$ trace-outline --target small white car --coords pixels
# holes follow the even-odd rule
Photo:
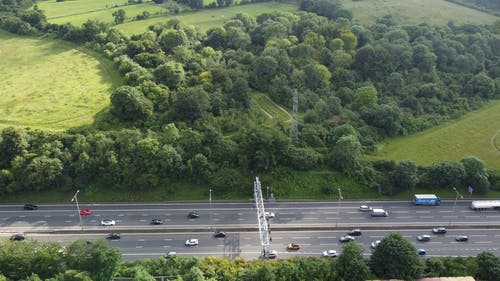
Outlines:
[[[198,239],[188,239],[187,241],[186,239],[185,246],[197,246],[199,243]]]
[[[371,207],[367,205],[361,205],[359,208],[360,211],[364,212],[368,212],[372,211],[372,207]]]
[[[380,244],[381,240],[376,240],[377,241],[373,241],[371,244],[371,248],[374,249]]]
[[[101,221],[101,226],[115,226],[115,221],[110,219],[105,219]]]
[[[337,255],[337,251],[335,250],[325,250],[327,251],[323,251],[323,257],[336,257]]]
[[[272,212],[265,212],[264,215],[267,219],[271,219],[275,217],[275,214]]]

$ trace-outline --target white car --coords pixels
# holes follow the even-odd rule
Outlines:
[[[110,219],[105,219],[101,221],[101,225],[104,226],[115,226],[115,221]]]
[[[323,257],[336,257],[337,255],[337,251],[335,250],[327,250],[323,252]]]
[[[199,243],[198,239],[188,239],[187,241],[186,239],[185,246],[197,246]]]
[[[266,257],[269,259],[275,259],[277,256],[277,251],[273,250],[270,250]]]
[[[359,208],[360,211],[364,212],[368,212],[372,211],[372,207],[371,207],[367,205],[361,205]]]
[[[177,256],[177,253],[174,251],[170,251],[172,252],[169,252],[165,254],[164,255],[163,257],[167,259],[170,258]]]
[[[381,240],[376,240],[377,241],[373,241],[371,244],[371,248],[374,249],[380,244]]]
[[[264,215],[266,218],[271,219],[275,217],[275,214],[272,212],[265,212]]]

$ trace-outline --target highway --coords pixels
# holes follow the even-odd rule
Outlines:
[[[120,240],[108,240],[109,244],[122,250],[124,260],[133,260],[160,257],[167,252],[174,251],[180,256],[214,256],[232,258],[241,257],[247,259],[257,259],[260,254],[259,234],[255,232],[228,232],[226,238],[214,238],[210,232],[188,232],[184,233],[122,233]],[[400,232],[404,237],[418,248],[424,248],[427,252],[426,257],[441,256],[475,256],[484,251],[489,251],[498,255],[500,246],[500,235],[496,229],[452,229],[443,235],[432,234],[430,229],[413,229],[411,230],[398,230],[393,232]],[[278,252],[278,258],[286,258],[294,256],[306,256],[321,257],[321,253],[325,250],[333,249],[340,253],[344,244],[339,242],[339,237],[345,235],[347,231],[274,231],[272,235],[272,248]],[[62,244],[78,239],[95,240],[105,238],[107,234],[103,233],[89,233],[87,234],[33,234],[27,235],[27,239],[35,239],[39,241],[56,241]],[[371,254],[371,242],[381,239],[392,231],[383,230],[364,230],[361,236],[356,237],[356,242],[363,246],[366,257]],[[199,238],[199,246],[191,247],[184,246],[184,241],[192,238]],[[415,236],[428,233],[431,237],[431,242],[418,242]],[[286,244],[296,242],[301,245],[301,249],[297,251],[290,251],[286,249]],[[457,234],[469,236],[469,242],[457,242],[453,239]]]
[[[174,251],[181,255],[206,256],[258,258],[260,254],[260,244],[254,203],[250,202],[211,202],[194,202],[135,204],[97,204],[83,203],[79,205],[80,209],[92,209],[92,215],[82,217],[82,231],[76,205],[72,204],[54,204],[40,205],[38,210],[23,210],[23,205],[0,204],[0,237],[8,237],[14,233],[24,232],[29,239],[41,241],[57,241],[62,244],[79,239],[94,240],[104,238],[111,232],[118,232],[122,234],[121,240],[109,240],[110,244],[119,248],[125,260],[131,260],[158,257],[169,251]],[[500,224],[499,211],[475,211],[470,209],[470,200],[450,201],[442,201],[441,206],[413,206],[410,201],[344,201],[316,202],[312,201],[298,202],[265,202],[266,211],[274,212],[276,216],[270,222],[272,248],[277,251],[280,259],[297,255],[319,257],[324,250],[332,249],[341,252],[342,244],[337,240],[351,228],[361,228],[364,234],[355,241],[363,246],[365,255],[371,255],[370,243],[381,239],[390,232],[399,232],[417,247],[427,249],[427,256],[474,256],[486,250],[499,255],[497,248],[500,248],[500,234],[496,234]],[[441,236],[433,234],[431,242],[423,243],[416,241],[416,235],[431,234],[431,228],[439,226],[448,227],[448,233]],[[369,212],[360,212],[359,207],[362,203],[377,208],[383,208],[389,212],[389,217],[371,217]],[[229,234],[226,238],[212,238],[213,229],[223,229]],[[286,251],[286,244],[297,241],[303,247],[298,251]],[[196,237],[200,242],[199,246],[185,248],[184,241]],[[100,221],[107,218],[116,220],[116,226],[100,227]],[[456,234],[469,235],[470,242],[456,242],[454,238]],[[188,219],[187,214],[196,210],[201,216],[197,219]],[[150,225],[152,218],[163,219],[164,225]]]
[[[452,225],[461,226],[500,226],[500,217],[498,211],[475,211],[470,209],[470,200],[458,200],[455,208],[453,200],[445,201],[439,206],[414,206],[408,201],[390,201],[364,202],[355,201],[329,202],[279,202],[265,203],[266,211],[274,212],[276,216],[271,222],[271,228],[295,228],[316,227],[330,228],[341,227],[370,227],[389,226],[393,227],[424,226],[448,226]],[[235,229],[242,228],[257,228],[256,210],[251,202],[214,202],[211,211],[208,203],[125,204],[80,204],[80,209],[91,209],[94,213],[89,216],[82,216],[82,224],[85,230],[101,230],[100,220],[107,218],[115,220],[117,229],[140,230],[146,228],[150,231],[160,230],[187,229],[205,230],[211,227]],[[14,232],[71,229],[79,229],[80,223],[78,213],[75,205],[40,205],[39,210],[29,211],[23,210],[22,205],[0,205],[0,228]],[[374,207],[384,208],[389,213],[389,217],[371,217],[368,212],[359,212],[359,204],[368,204]],[[162,219],[165,224],[157,226],[149,226],[150,221],[154,218]],[[197,211],[201,216],[197,219],[188,219],[187,214],[192,211]]]

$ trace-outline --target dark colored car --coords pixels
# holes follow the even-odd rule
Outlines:
[[[222,238],[226,237],[226,233],[222,231],[217,231],[214,233],[214,237],[218,238]]]
[[[110,233],[107,238],[108,239],[113,240],[117,240],[121,238],[121,235],[118,233]]]
[[[361,230],[359,229],[353,229],[347,233],[348,235],[355,236],[361,236],[362,234]]]
[[[25,204],[24,206],[24,210],[37,210],[38,208],[38,206],[33,204]]]
[[[426,255],[426,250],[424,249],[419,249],[418,248],[417,253],[419,256],[423,256]]]
[[[15,241],[20,241],[25,240],[25,235],[23,234],[15,234],[11,236],[10,239],[10,240]]]
[[[152,219],[151,222],[151,224],[155,225],[159,225],[163,224],[163,221],[160,219]]]
[[[191,212],[188,214],[188,218],[193,219],[198,218],[201,216],[196,212]]]

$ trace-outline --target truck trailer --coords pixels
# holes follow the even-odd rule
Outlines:
[[[440,197],[439,197],[434,194],[415,194],[413,198],[413,201],[415,205],[438,205],[442,202],[441,201]]]

